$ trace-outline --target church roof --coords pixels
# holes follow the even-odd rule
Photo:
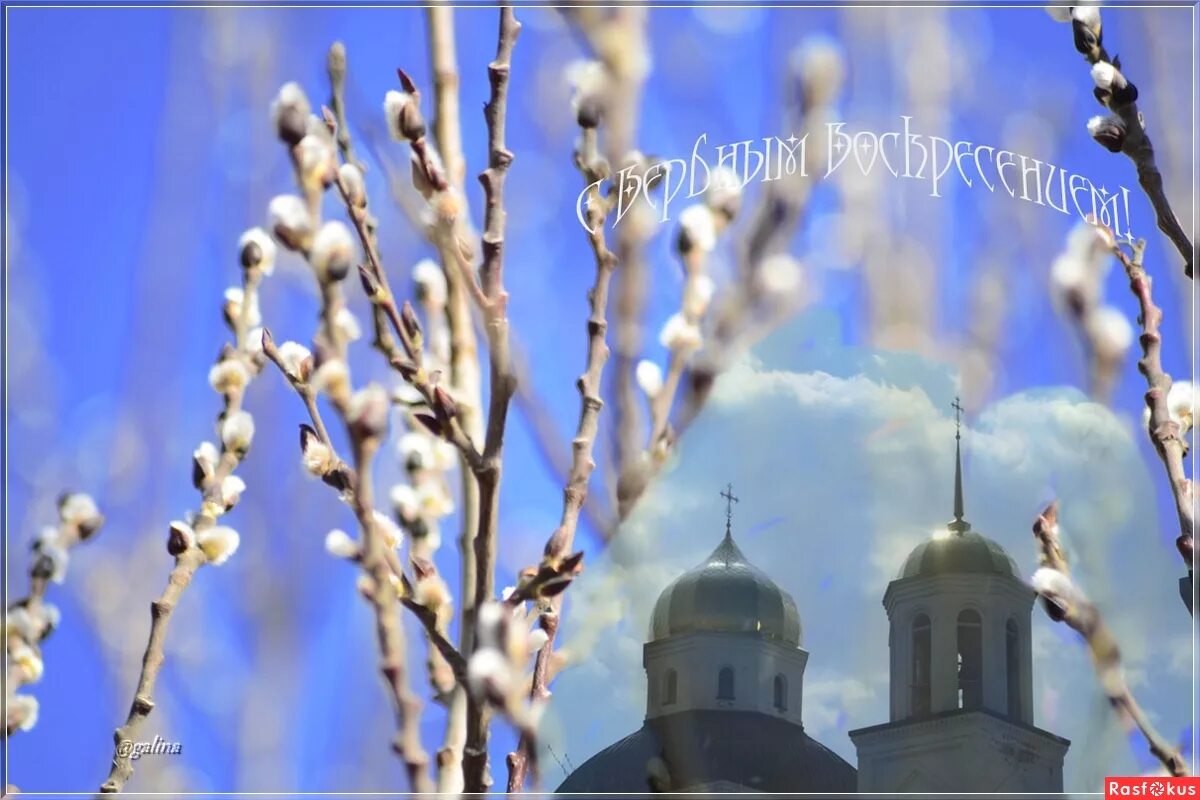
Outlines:
[[[800,620],[794,600],[759,569],[748,562],[727,529],[725,537],[718,547],[700,564],[675,580],[660,595],[653,611],[649,639],[653,641],[687,633],[706,631],[752,633],[793,646],[799,646],[801,638]]]
[[[932,539],[919,545],[910,553],[897,577],[899,579],[936,576],[955,573],[978,573],[1014,576],[1018,573],[1017,565],[1000,544],[974,531],[952,531],[946,535]]]
[[[761,713],[724,710],[693,710],[647,720],[642,728],[588,759],[557,788],[557,792],[608,793],[660,790],[674,791],[730,783],[765,792],[853,792],[856,788],[856,770],[836,754],[806,734],[801,726]],[[651,786],[650,774],[663,775],[665,767],[670,783]]]

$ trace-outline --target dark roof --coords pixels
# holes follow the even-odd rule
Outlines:
[[[985,573],[1009,576],[1015,576],[1018,571],[1016,564],[999,543],[972,531],[951,531],[943,536],[929,540],[917,546],[907,558],[897,579],[934,576],[954,573]]]
[[[680,791],[693,787],[727,781],[758,791],[777,792],[855,792],[856,770],[836,754],[804,733],[803,727],[762,713],[721,710],[692,710],[648,720],[642,728],[588,759],[560,785],[556,791],[602,794],[620,792]],[[650,773],[662,771],[650,763],[660,758],[670,776],[670,784],[651,786]]]
[[[796,646],[800,644],[801,632],[800,619],[793,599],[760,570],[749,563],[728,533],[720,545],[699,565],[680,576],[661,593],[653,611],[649,636],[651,641],[664,639],[675,635],[700,631],[712,631],[760,634],[765,638]]]

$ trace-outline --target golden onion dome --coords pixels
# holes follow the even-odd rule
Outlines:
[[[920,544],[909,554],[896,579],[926,578],[959,573],[980,573],[1015,577],[1019,572],[1015,563],[1000,544],[971,530],[956,530],[952,522],[950,532]]]
[[[1015,578],[1019,573],[1017,565],[1000,544],[972,530],[964,515],[961,445],[961,413],[963,409],[957,397],[952,405],[956,412],[956,438],[954,500],[954,517],[947,525],[947,532],[918,545],[905,560],[896,580],[937,577],[942,575],[968,573],[998,575]]]
[[[725,538],[707,559],[672,582],[658,598],[651,619],[650,640],[654,641],[694,632],[748,633],[793,646],[801,644],[801,624],[794,600],[760,570],[748,562],[727,531]]]

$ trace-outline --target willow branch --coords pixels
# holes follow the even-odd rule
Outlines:
[[[337,453],[335,447],[329,438],[315,398],[316,394],[308,381],[292,374],[282,360],[277,347],[268,332],[264,335],[263,350],[265,356],[276,365],[303,401],[318,438],[329,451],[329,465],[326,474],[321,476],[326,484],[343,492],[353,505],[357,473]],[[401,603],[411,611],[424,627],[428,642],[446,662],[459,682],[465,682],[465,658],[447,638],[435,612],[412,599],[412,584],[395,553],[388,553],[388,564],[393,573],[406,589]]]
[[[454,8],[446,6],[434,5],[427,8],[426,15],[434,82],[434,123],[435,140],[444,162],[451,184],[462,189],[465,172],[460,124],[459,95],[459,79],[456,51],[454,17]]]
[[[580,398],[580,412],[572,447],[572,462],[563,494],[563,508],[559,526],[547,543],[544,560],[557,565],[572,552],[580,515],[587,501],[589,480],[595,467],[593,452],[599,429],[599,417],[604,404],[601,394],[603,371],[609,357],[607,312],[610,282],[619,260],[606,245],[604,225],[612,206],[594,185],[588,207],[588,237],[595,260],[595,279],[588,296],[590,311],[586,326],[586,369],[576,383]],[[540,617],[540,624],[548,639],[537,653],[530,695],[531,703],[549,699],[549,666],[552,659],[561,605],[561,594],[553,598]],[[521,735],[517,749],[508,756],[509,777],[507,789],[510,793],[523,791],[529,770],[536,769],[536,743],[531,732]],[[580,163],[587,185],[593,185],[602,177],[596,170],[600,162],[597,144],[597,129],[583,128]]]
[[[347,75],[346,49],[341,41],[332,44],[327,57],[327,71],[331,86],[330,107],[337,125],[336,141],[343,160],[354,165],[365,172],[365,165],[356,157],[345,116],[345,87]]]
[[[683,432],[704,408],[717,377],[738,353],[770,331],[798,308],[797,298],[782,296],[763,276],[764,265],[773,257],[781,257],[804,219],[821,170],[815,168],[816,155],[824,150],[825,123],[832,114],[841,87],[842,67],[838,53],[820,46],[801,53],[799,74],[789,77],[788,97],[795,98],[784,119],[792,131],[791,145],[803,140],[808,143],[802,154],[809,162],[802,166],[798,157],[791,171],[766,184],[735,247],[737,254],[737,281],[720,295],[711,315],[714,323],[704,337],[704,350],[694,356],[672,349],[663,386],[651,403],[652,429],[646,448],[638,450],[638,458],[619,467],[618,519],[626,519],[650,485]],[[684,257],[690,281],[694,272]]]
[[[1112,250],[1125,270],[1131,290],[1139,302],[1140,342],[1143,353],[1137,365],[1148,386],[1144,399],[1149,412],[1148,433],[1164,466],[1175,504],[1180,532],[1175,544],[1189,570],[1193,565],[1194,531],[1194,486],[1183,471],[1187,449],[1180,423],[1172,417],[1167,401],[1173,380],[1164,370],[1161,357],[1162,341],[1161,331],[1162,311],[1153,301],[1151,291],[1152,279],[1143,267],[1145,241],[1136,242],[1129,255],[1114,240]]]
[[[200,543],[217,521],[238,500],[225,497],[225,479],[231,476],[248,451],[253,432],[252,426],[248,433],[235,437],[222,435],[221,451],[215,464],[202,463],[200,455],[194,457],[195,484],[201,495],[201,503],[185,537],[172,535],[167,547],[176,559],[166,586],[159,598],[151,603],[151,627],[131,707],[125,721],[114,733],[114,753],[109,775],[100,788],[101,793],[119,793],[134,773],[127,742],[136,741],[142,725],[154,708],[154,688],[163,663],[166,637],[172,615],[198,568],[210,561]],[[242,253],[243,266],[242,297],[240,306],[226,307],[226,318],[237,346],[226,345],[218,365],[228,364],[228,368],[242,377],[222,385],[223,408],[217,418],[218,427],[235,416],[243,417],[242,405],[246,386],[262,370],[263,360],[251,352],[248,341],[254,309],[258,308],[257,289],[262,276],[261,251],[253,264],[247,264],[246,251]]]
[[[386,432],[391,403],[383,389],[373,384],[353,394],[347,366],[348,338],[337,319],[344,303],[341,285],[353,261],[348,246],[318,253],[309,239],[288,235],[277,226],[276,234],[284,233],[284,244],[302,255],[312,268],[321,295],[320,324],[316,338],[320,363],[316,370],[337,369],[342,375],[324,388],[347,431],[353,452],[353,479],[337,483],[348,494],[362,536],[359,558],[365,581],[363,592],[372,607],[382,675],[395,716],[396,731],[391,747],[404,763],[412,792],[430,791],[432,787],[427,768],[428,758],[420,739],[421,702],[408,686],[405,635],[400,621],[396,569],[374,508],[371,464]],[[321,225],[320,200],[328,185],[337,184],[371,267],[359,269],[376,310],[383,309],[409,356],[403,365],[419,364],[420,333],[406,304],[409,320],[398,312],[388,291],[385,304],[386,275],[382,270],[368,216],[360,174],[353,188],[331,153],[317,161],[318,169],[305,168],[301,142],[288,147],[300,189],[307,195],[309,213],[301,228],[315,233]],[[301,374],[293,373],[272,350],[270,335],[263,334],[264,355],[278,365],[293,385],[306,384],[301,394],[316,426],[314,388],[307,385],[312,365],[301,365]],[[328,109],[322,109],[331,148],[338,122]],[[331,464],[339,463],[326,434],[318,434],[329,451]],[[422,381],[429,397],[437,400],[439,390]],[[304,138],[319,137],[311,149],[321,150],[320,134],[310,133]]]
[[[1179,751],[1157,732],[1137,702],[1125,679],[1118,645],[1099,611],[1071,578],[1068,564],[1060,544],[1057,503],[1051,503],[1039,516],[1033,525],[1033,533],[1038,543],[1041,567],[1034,577],[1034,587],[1042,598],[1047,615],[1054,621],[1063,622],[1076,631],[1087,642],[1098,679],[1111,705],[1125,724],[1135,726],[1145,740],[1151,752],[1172,776],[1187,776],[1189,772],[1185,761]]]
[[[38,706],[36,697],[16,694],[20,688],[40,680],[44,667],[40,644],[56,629],[59,619],[59,610],[45,599],[49,582],[62,582],[65,576],[70,549],[95,535],[104,522],[104,518],[89,495],[64,493],[58,500],[59,523],[56,527],[48,527],[34,543],[32,562],[29,571],[29,591],[26,596],[15,601],[6,609],[5,625],[6,667],[5,675],[6,737],[19,730],[29,730],[36,723]]]
[[[610,163],[619,169],[634,154],[640,102],[649,67],[649,46],[647,36],[647,9],[625,6],[606,13],[595,8],[573,7],[564,11],[573,28],[603,65],[608,85],[604,93],[605,153]],[[645,227],[631,223],[615,229],[614,251],[621,266],[614,299],[614,351],[612,381],[614,423],[612,429],[617,475],[625,474],[635,465],[641,451],[645,428],[640,399],[634,376],[636,365],[641,353],[650,276],[644,255],[647,234]]]
[[[453,9],[445,6],[432,6],[426,11],[434,85],[434,134],[452,185],[463,193],[466,168],[462,147],[459,85]],[[462,277],[447,259],[457,259],[457,253],[451,244],[435,241],[446,273],[448,290],[445,315],[450,333],[451,386],[467,407],[462,423],[468,436],[478,441],[482,439],[479,409],[481,402],[481,380],[475,333],[463,284],[474,279]],[[479,487],[466,456],[460,458],[460,487],[462,502],[458,542],[460,555],[459,591],[460,609],[459,644],[463,652],[469,651],[473,629],[476,573],[473,539],[479,524]],[[456,687],[448,705],[448,717],[442,746],[437,755],[438,776],[437,787],[440,792],[460,792],[463,784],[462,760],[466,737],[467,696],[462,685]]]
[[[372,494],[371,461],[378,447],[379,440],[372,436],[354,436],[354,465],[359,480],[352,505],[363,535],[363,572],[372,579],[368,599],[374,611],[376,634],[381,655],[380,668],[393,704],[398,732],[393,740],[393,748],[405,761],[412,791],[427,792],[432,790],[427,770],[428,759],[420,740],[420,700],[411,692],[406,675],[406,649],[404,631],[397,612],[396,593],[392,583],[392,573],[384,554],[388,546],[376,522]]]
[[[360,269],[360,277],[373,308],[374,344],[404,380],[414,387],[432,409],[446,407],[446,398],[441,397],[432,377],[424,367],[424,356],[420,333],[414,326],[415,315],[406,323],[406,311],[398,306],[369,225],[370,216],[365,201],[356,201],[343,175],[336,174],[334,181],[366,257],[366,266]],[[479,470],[483,457],[464,428],[461,411],[456,407],[456,413],[448,417],[439,433],[458,448],[472,470]]]
[[[499,515],[499,497],[502,467],[502,452],[508,409],[515,387],[508,340],[507,295],[503,279],[506,213],[503,198],[505,176],[514,158],[505,141],[507,105],[512,52],[521,27],[510,7],[501,7],[496,58],[488,66],[490,98],[484,109],[488,133],[488,166],[479,177],[486,197],[479,286],[486,301],[483,309],[489,354],[490,393],[482,470],[476,472],[480,493],[480,514],[474,542],[475,572],[474,605],[476,609],[493,598]],[[487,755],[489,709],[486,703],[472,697],[467,707],[467,732],[463,762],[465,788],[469,792],[485,792],[491,784]]]
[[[1094,138],[1109,151],[1123,153],[1134,163],[1140,186],[1154,208],[1157,226],[1167,236],[1184,260],[1184,270],[1187,277],[1192,278],[1196,249],[1181,226],[1167,198],[1154,150],[1141,113],[1137,107],[1138,90],[1122,73],[1119,59],[1110,57],[1104,46],[1099,7],[1093,6],[1073,7],[1072,24],[1075,47],[1093,67],[1092,75],[1097,85],[1095,92],[1096,100],[1112,114],[1107,120],[1096,119],[1088,125]]]
[[[705,354],[691,366],[687,377],[684,416],[694,418],[706,403],[717,376],[727,367],[733,355],[745,346],[747,329],[756,327],[755,318],[770,315],[778,321],[784,317],[762,307],[770,299],[761,279],[762,268],[771,255],[784,252],[806,217],[813,192],[821,174],[815,167],[816,153],[822,151],[825,124],[832,115],[840,94],[842,79],[840,62],[836,53],[818,48],[800,60],[800,74],[789,76],[789,95],[794,101],[786,110],[784,120],[795,136],[806,141],[805,158],[814,161],[777,180],[766,183],[736,246],[738,281],[722,295],[715,311],[715,327],[707,340]]]
[[[517,387],[513,400],[530,428],[535,443],[551,474],[564,483],[568,482],[572,465],[572,447],[554,422],[553,417],[534,383],[532,366],[527,349],[521,343],[514,331],[510,330],[510,348]],[[596,493],[589,493],[584,503],[582,514],[594,530],[601,532],[609,531],[614,524],[611,510],[607,507],[603,498]]]

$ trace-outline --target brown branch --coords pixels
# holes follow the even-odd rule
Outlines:
[[[576,383],[580,398],[580,413],[572,448],[571,467],[563,494],[563,509],[559,526],[546,546],[546,561],[558,563],[571,553],[581,511],[587,502],[589,481],[595,466],[593,452],[598,433],[600,413],[604,405],[601,393],[603,371],[609,357],[607,312],[610,283],[619,259],[607,248],[603,226],[612,207],[601,195],[596,184],[588,207],[588,238],[594,255],[596,271],[594,283],[588,295],[590,312],[587,322],[586,369]],[[552,658],[561,604],[561,595],[551,600],[539,623],[549,637],[536,656],[530,699],[535,702],[549,698],[549,665]],[[531,733],[521,735],[517,750],[508,755],[509,776],[507,792],[523,791],[528,771],[536,766],[536,743]],[[600,163],[596,128],[582,129],[582,143],[579,161],[587,185],[594,185],[602,176],[595,171]]]
[[[563,10],[573,28],[604,67],[607,86],[597,101],[602,108],[606,134],[605,151],[608,162],[618,169],[634,155],[641,97],[648,72],[647,9],[627,6],[605,13],[595,8],[573,7]],[[612,381],[613,405],[613,441],[617,475],[627,474],[637,462],[642,449],[645,424],[634,374],[641,353],[650,274],[643,253],[648,234],[646,227],[631,223],[616,228],[614,249],[621,268],[615,287]]]
[[[426,16],[434,81],[434,122],[435,140],[444,162],[451,184],[462,189],[465,175],[465,165],[462,150],[459,103],[459,77],[457,64],[453,7],[434,5],[427,8]]]
[[[1143,354],[1137,367],[1145,379],[1148,387],[1145,395],[1145,402],[1150,414],[1148,432],[1165,469],[1175,503],[1180,533],[1176,540],[1178,550],[1189,570],[1193,567],[1194,527],[1194,489],[1184,470],[1187,449],[1179,422],[1172,419],[1168,403],[1168,396],[1173,380],[1164,370],[1161,357],[1162,339],[1161,334],[1162,310],[1154,304],[1151,292],[1152,279],[1143,267],[1145,241],[1140,239],[1131,249],[1133,254],[1128,254],[1111,238],[1113,251],[1125,270],[1131,290],[1139,302],[1140,342]]]
[[[330,107],[336,123],[336,141],[343,160],[354,165],[361,171],[365,172],[365,165],[355,155],[345,116],[345,87],[347,75],[346,51],[343,43],[339,41],[332,45],[327,57],[327,71],[331,86]]]
[[[405,322],[404,313],[397,305],[368,223],[369,215],[365,201],[356,202],[343,176],[337,173],[334,181],[366,256],[367,266],[360,269],[360,276],[372,306],[375,333],[374,344],[403,378],[415,388],[432,409],[444,407],[444,402],[430,376],[423,367],[423,346],[418,332]],[[464,428],[463,413],[448,415],[441,434],[459,449],[471,469],[478,471],[484,458]],[[395,342],[399,339],[401,347],[397,348]]]
[[[405,762],[412,792],[427,792],[433,790],[427,771],[428,758],[420,741],[420,701],[409,688],[406,673],[406,651],[405,638],[396,605],[396,592],[392,584],[392,571],[384,554],[388,546],[375,522],[372,492],[371,461],[379,445],[378,435],[354,435],[354,464],[358,479],[353,505],[363,536],[363,571],[372,581],[368,597],[374,612],[376,632],[381,656],[380,668],[393,704],[398,732],[393,740],[393,748]],[[353,430],[356,426],[351,422],[347,425]]]
[[[480,494],[478,527],[474,542],[475,571],[474,604],[475,609],[493,598],[499,515],[499,497],[502,468],[502,452],[508,409],[515,387],[508,341],[507,295],[503,280],[503,261],[506,214],[502,198],[505,176],[514,158],[505,141],[507,105],[512,52],[521,27],[510,7],[501,7],[496,58],[487,66],[492,95],[483,109],[488,131],[488,166],[479,176],[485,195],[485,214],[479,284],[488,304],[483,308],[489,353],[490,394],[482,469],[476,472]],[[475,793],[486,792],[491,783],[488,764],[489,707],[478,699],[472,697],[467,708],[467,734],[463,761],[465,791]]]
[[[368,584],[364,592],[372,608],[380,658],[380,667],[395,714],[397,730],[391,747],[404,762],[412,791],[421,793],[433,789],[427,770],[428,760],[420,739],[421,703],[408,686],[405,637],[398,610],[398,594],[393,581],[396,571],[374,509],[371,463],[386,432],[390,403],[383,389],[373,384],[352,397],[348,379],[331,397],[332,405],[345,425],[353,452],[353,471],[351,501],[362,539],[360,563]],[[413,367],[412,381],[433,402],[439,395],[420,368],[420,332],[413,317],[407,319],[397,308],[386,283],[366,205],[365,191],[356,191],[335,163],[313,181],[302,171],[298,144],[288,148],[302,189],[311,188],[309,226],[315,231],[320,224],[320,195],[328,185],[337,185],[370,266],[359,270],[373,305],[377,343],[393,342],[389,334],[379,329],[387,318],[408,357],[395,367]],[[295,248],[314,268],[321,294],[320,327],[316,340],[326,348],[321,356],[322,367],[335,362],[347,363],[348,341],[340,332],[336,317],[344,302],[340,285],[350,265],[342,262],[338,271],[316,269],[312,248]],[[307,375],[294,376],[273,350],[269,334],[263,336],[264,355],[278,365],[299,392],[302,381],[305,385],[300,393],[316,426],[319,419]],[[329,136],[334,137],[339,127],[332,111],[322,109]],[[330,452],[331,462],[339,463],[326,434],[318,434]]]
[[[1179,751],[1157,732],[1137,702],[1125,679],[1118,645],[1099,611],[1071,578],[1068,564],[1060,544],[1056,502],[1050,504],[1039,516],[1033,525],[1033,533],[1038,542],[1041,568],[1034,577],[1034,587],[1042,598],[1047,614],[1052,620],[1065,623],[1079,634],[1087,642],[1098,679],[1111,705],[1125,724],[1136,726],[1147,743],[1150,751],[1173,777],[1190,775],[1186,763]]]
[[[166,635],[173,612],[199,567],[210,561],[198,542],[204,534],[216,526],[217,519],[231,507],[223,497],[223,484],[245,457],[250,445],[249,436],[239,443],[222,436],[222,451],[215,465],[202,465],[197,456],[194,466],[195,483],[203,498],[187,537],[170,537],[167,548],[175,557],[175,563],[169,575],[167,586],[159,598],[151,603],[151,627],[133,700],[125,722],[114,731],[114,753],[109,775],[100,788],[101,793],[119,793],[134,773],[128,743],[136,740],[141,726],[154,708],[153,695],[157,677],[164,661]],[[247,245],[242,252],[243,275],[241,308],[238,314],[225,313],[237,346],[226,345],[220,360],[244,371],[244,382],[235,382],[223,387],[223,408],[217,419],[218,425],[241,413],[246,385],[261,371],[262,359],[251,354],[247,340],[251,324],[252,310],[257,307],[257,287],[261,279],[264,254],[259,247],[256,255],[249,253],[254,245]]]
[[[451,383],[456,395],[464,404],[461,422],[468,437],[479,442],[483,437],[480,411],[481,383],[476,340],[467,293],[471,293],[479,305],[478,288],[469,266],[461,256],[457,243],[467,238],[466,207],[458,219],[453,221],[447,230],[433,229],[431,239],[438,251],[446,274],[448,291],[446,313],[451,334]],[[432,5],[427,11],[431,66],[434,77],[434,136],[445,166],[449,182],[459,194],[463,192],[466,167],[462,151],[459,87],[453,8]],[[474,536],[479,526],[480,488],[466,456],[461,459],[462,512],[460,522],[460,648],[469,651],[475,605],[474,592],[477,578],[474,550]],[[461,745],[446,744],[439,754],[439,784],[454,786],[455,779],[448,774],[461,763]],[[447,737],[456,737],[466,721],[453,719],[447,726]],[[465,704],[451,702],[451,713],[465,713]]]
[[[1121,72],[1119,59],[1110,58],[1104,46],[1099,7],[1079,6],[1071,21],[1076,48],[1093,67],[1093,76],[1097,84],[1095,95],[1099,103],[1114,115],[1091,130],[1093,137],[1110,152],[1122,152],[1134,163],[1140,186],[1154,208],[1157,226],[1169,239],[1183,258],[1185,274],[1191,279],[1197,250],[1181,226],[1167,198],[1151,141],[1147,133],[1142,115],[1137,106],[1138,90]],[[1097,73],[1098,66],[1111,66],[1113,74],[1110,81],[1106,68]]]
[[[473,442],[483,441],[483,428],[481,420],[481,374],[470,302],[464,288],[460,270],[453,267],[458,255],[449,251],[449,238],[454,244],[474,238],[461,232],[469,226],[465,218],[467,209],[462,207],[453,236],[447,236],[440,218],[430,226],[423,217],[428,204],[424,199],[418,200],[419,191],[405,170],[401,170],[387,151],[375,146],[372,151],[383,166],[393,198],[411,224],[437,248],[449,290],[444,312],[450,333],[449,347],[450,381],[455,397],[460,400],[459,423],[467,438]],[[475,584],[473,541],[478,524],[479,489],[466,454],[460,456],[461,499],[458,544],[460,552],[460,601],[459,650],[469,653],[474,627],[473,588]],[[377,339],[382,327],[376,325],[377,347],[386,352],[390,342]],[[462,727],[455,719],[448,727],[448,736]],[[457,791],[450,776],[442,784],[449,791]],[[435,119],[444,118],[447,114],[435,107]],[[431,57],[438,60],[445,57],[431,49]],[[383,314],[377,307],[374,314],[377,319]],[[425,182],[432,185],[437,181],[426,177]],[[451,702],[457,708],[466,704]],[[394,361],[398,351],[388,358]]]
[[[556,606],[540,615],[539,624],[548,636],[547,641],[537,653],[531,682],[530,699],[531,704],[547,703],[552,695],[548,687],[552,677],[550,667],[553,656],[554,641],[558,628],[559,616]],[[536,728],[521,732],[519,739],[517,749],[509,753],[506,760],[509,771],[507,790],[510,794],[523,792],[528,774],[532,772],[535,784],[539,781]]]
[[[269,360],[276,365],[303,401],[319,438],[330,451],[328,474],[321,476],[329,486],[346,492],[352,504],[358,475],[338,455],[325,430],[325,426],[315,399],[315,393],[306,380],[299,380],[289,372],[268,332],[264,335],[263,346],[264,353]],[[388,552],[388,565],[407,591],[401,603],[413,613],[425,628],[427,639],[449,666],[458,682],[465,685],[465,659],[461,653],[446,637],[435,612],[412,599],[411,583],[395,553]]]

